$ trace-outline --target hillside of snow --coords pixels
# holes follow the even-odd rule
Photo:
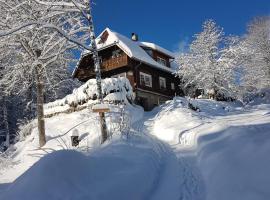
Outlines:
[[[231,103],[217,102],[210,100],[190,100],[193,104],[200,108],[201,112],[195,112],[187,108],[188,100],[184,98],[176,98],[172,101],[169,101],[159,109],[156,109],[154,118],[148,122],[149,132],[164,141],[170,143],[179,160],[186,165],[193,167],[189,171],[195,174],[195,185],[194,182],[194,177],[187,173],[187,190],[195,189],[192,194],[186,193],[188,199],[226,200],[231,199],[264,200],[270,198],[270,192],[269,188],[270,182],[270,161],[269,157],[270,149],[270,104],[264,104],[253,106],[241,107],[239,103]]]
[[[19,199],[109,199],[168,199],[172,200],[187,199],[207,200],[230,199],[264,200],[270,197],[269,187],[270,183],[270,161],[269,157],[270,149],[270,104],[250,105],[244,106],[238,102],[219,102],[203,99],[189,99],[177,97],[150,112],[144,112],[140,107],[127,104],[124,110],[132,116],[130,134],[126,138],[117,133],[103,145],[99,146],[99,127],[94,113],[87,109],[67,114],[62,114],[46,119],[48,136],[48,142],[44,148],[38,149],[36,128],[32,129],[32,133],[14,146],[15,150],[10,159],[10,164],[0,170],[0,199],[6,200]],[[82,141],[77,149],[70,146],[70,137],[75,127],[77,129]],[[107,119],[109,125],[118,116],[113,113]],[[196,112],[190,106],[198,108]],[[118,109],[117,105],[114,109]]]

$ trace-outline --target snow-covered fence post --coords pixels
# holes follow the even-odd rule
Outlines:
[[[100,60],[98,55],[97,44],[96,46],[94,27],[91,9],[91,0],[89,0],[89,13],[88,17],[90,28],[91,49],[92,50],[95,68],[96,78],[97,87],[97,91],[98,95],[99,103],[103,104],[102,86],[101,83],[101,75]],[[101,128],[101,132],[102,138],[101,143],[105,142],[107,140],[108,136],[106,122],[105,117],[105,113],[103,112],[99,112]]]
[[[92,107],[92,111],[98,113],[99,113],[100,120],[101,134],[101,144],[105,142],[107,140],[108,136],[106,123],[105,118],[105,112],[109,112],[110,111],[109,107],[103,104],[97,104]]]

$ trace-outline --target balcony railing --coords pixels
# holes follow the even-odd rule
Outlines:
[[[128,59],[127,55],[123,54],[118,56],[117,57],[111,58],[107,60],[103,60],[101,64],[101,66],[102,70],[107,71],[117,68],[122,67],[128,65]]]

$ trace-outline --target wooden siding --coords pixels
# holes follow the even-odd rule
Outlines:
[[[112,57],[107,60],[103,60],[101,64],[101,67],[103,71],[107,71],[111,70],[125,66],[129,65],[128,64],[128,57],[127,55],[123,53],[123,54],[120,55],[120,56],[113,58]]]

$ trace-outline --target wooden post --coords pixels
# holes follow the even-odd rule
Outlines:
[[[108,138],[107,129],[105,118],[105,112],[109,112],[110,111],[108,107],[106,105],[102,104],[97,104],[92,107],[92,111],[98,113],[99,113],[100,120],[101,136],[101,144],[105,142]]]
[[[107,131],[105,118],[105,114],[104,112],[100,112],[99,114],[100,118],[101,132],[102,137],[101,138],[101,144],[105,142],[107,140],[108,136]]]

